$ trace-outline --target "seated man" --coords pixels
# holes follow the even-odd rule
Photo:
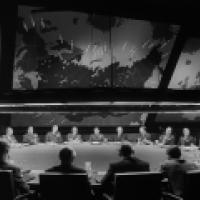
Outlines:
[[[134,155],[134,151],[131,146],[127,144],[123,144],[120,149],[119,152],[119,156],[122,157],[122,160],[118,162],[110,164],[110,166],[105,176],[103,177],[102,182],[102,186],[103,192],[108,194],[111,195],[113,194],[114,174],[117,173],[130,172],[149,171],[150,169],[149,163],[148,163],[137,158],[132,155]]]
[[[116,128],[116,130],[117,134],[114,136],[113,141],[122,142],[126,140],[127,140],[127,138],[125,134],[123,132],[123,127],[119,126]]]
[[[174,145],[175,143],[175,138],[172,132],[173,132],[173,131],[172,127],[167,127],[164,134],[161,135],[159,139],[159,144],[162,145]]]
[[[63,142],[61,134],[58,129],[58,127],[59,126],[55,125],[52,127],[52,131],[51,131],[46,134],[45,141],[45,142],[49,143],[47,142],[56,143],[61,143]]]
[[[75,150],[68,148],[63,148],[59,153],[59,158],[61,162],[60,165],[55,166],[50,168],[45,171],[48,172],[54,172],[67,174],[74,173],[78,173],[80,174],[85,173],[87,172],[83,169],[77,167],[73,165],[73,162],[76,156],[76,154]],[[91,186],[88,179],[87,185],[88,191],[89,192],[91,193],[91,199],[92,197],[92,193]]]
[[[78,128],[75,126],[73,126],[71,130],[71,134],[70,132],[67,136],[67,141],[72,142],[81,142],[81,136],[82,135],[78,134]]]
[[[13,128],[11,127],[7,127],[6,130],[6,134],[2,136],[2,139],[6,142],[12,145],[12,144],[16,144],[17,142],[17,141],[14,135],[13,134]]]
[[[97,127],[94,128],[94,133],[90,135],[89,141],[92,142],[102,142],[106,141],[106,140],[103,134],[100,133],[100,129]]]
[[[76,157],[76,153],[74,149],[68,148],[67,147],[62,149],[61,150],[59,153],[59,158],[61,162],[60,165],[55,166],[46,170],[48,172],[53,172],[70,173],[86,173],[86,171],[85,170],[74,166],[73,163],[73,162]]]
[[[194,146],[196,142],[194,137],[192,135],[191,137],[190,130],[189,128],[183,128],[183,134],[180,138],[179,141],[179,145],[184,146]]]
[[[190,170],[195,170],[199,168],[193,163],[188,162],[185,160],[181,159],[181,151],[176,145],[174,148],[174,146],[167,149],[168,160],[167,160],[162,164],[161,165],[161,171],[163,174],[164,178],[168,178],[169,183],[171,191],[169,191],[179,196],[182,196],[183,192],[184,176],[186,172]]]
[[[10,148],[8,144],[4,141],[0,141],[0,170],[9,170],[13,171],[13,175],[15,187],[16,195],[28,193],[29,191],[29,186],[24,182],[20,168],[14,165],[9,162],[9,154]]]
[[[23,143],[27,143],[32,145],[33,144],[37,144],[39,141],[38,134],[36,133],[34,133],[33,126],[29,126],[27,130],[27,132],[23,137]]]
[[[141,126],[139,129],[139,133],[140,135],[138,139],[138,144],[148,145],[152,144],[151,137],[151,136],[148,132],[147,134],[146,127],[145,126]]]

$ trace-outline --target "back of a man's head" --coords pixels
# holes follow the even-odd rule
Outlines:
[[[171,148],[167,149],[167,154],[169,158],[174,159],[179,159],[181,156],[181,151],[179,147],[177,146],[172,146],[174,147],[169,147]]]
[[[132,148],[129,144],[125,144],[121,145],[121,147],[119,151],[119,155],[123,157],[131,157],[132,154],[134,154],[134,150]]]
[[[59,157],[61,161],[61,163],[66,164],[71,164],[73,161],[76,155],[75,151],[72,149],[65,147],[67,148],[63,148],[61,151],[60,150]]]
[[[0,141],[0,160],[3,161],[4,157],[9,151],[9,145],[4,141]]]

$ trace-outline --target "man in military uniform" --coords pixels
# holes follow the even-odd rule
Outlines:
[[[39,134],[35,133],[34,132],[33,126],[29,126],[27,130],[27,132],[23,137],[23,143],[33,144],[37,144],[39,141],[38,135]]]
[[[141,126],[139,129],[139,133],[140,135],[138,139],[138,144],[148,145],[152,144],[151,137],[151,135],[146,131],[146,127],[145,126]]]
[[[48,132],[45,137],[45,142],[47,143],[51,142],[49,143],[61,143],[63,142],[61,134],[58,129],[58,125],[54,125],[52,128],[52,131]]]
[[[175,138],[174,136],[172,127],[167,127],[165,130],[164,134],[162,134],[159,138],[159,144],[162,145],[174,145],[175,143]]]
[[[5,135],[2,136],[3,141],[7,142],[9,144],[13,144],[17,143],[17,141],[14,135],[13,134],[13,128],[12,127],[8,127],[7,126]]]
[[[106,140],[103,134],[100,133],[100,129],[97,127],[94,128],[94,133],[90,135],[89,141],[92,142],[102,142],[106,141]]]
[[[117,132],[113,139],[113,141],[119,142],[123,142],[123,141],[127,140],[127,138],[123,131],[123,127],[119,126],[116,128],[116,132]]]
[[[82,135],[78,134],[78,128],[75,126],[73,126],[71,130],[71,134],[70,132],[67,136],[67,141],[72,142],[81,142],[81,136]]]

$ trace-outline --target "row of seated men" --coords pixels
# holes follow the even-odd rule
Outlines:
[[[122,144],[119,150],[119,154],[122,160],[110,164],[108,169],[101,181],[102,189],[102,193],[109,195],[113,195],[114,183],[114,174],[117,173],[131,172],[148,171],[151,169],[149,163],[140,159],[135,156],[135,151],[130,144]],[[183,193],[183,177],[181,178],[187,170],[197,170],[198,166],[181,158],[181,149],[177,146],[170,146],[167,150],[168,159],[161,164],[160,169],[163,175],[163,178],[168,178],[169,187],[167,187],[170,191],[177,195],[181,196]],[[28,184],[24,180],[20,168],[10,163],[9,158],[9,144],[4,141],[0,141],[0,170],[12,170],[15,183],[15,187],[17,194],[29,193],[29,188]],[[77,155],[75,151],[68,147],[66,147],[61,150],[59,154],[60,164],[46,169],[46,172],[50,173],[54,172],[64,174],[73,173],[87,173],[84,169],[74,166],[73,162]],[[91,191],[91,195],[95,196],[94,190],[93,192],[88,178],[88,187]],[[178,178],[176,177],[178,173]]]
[[[78,142],[82,141],[82,137],[81,136],[78,132],[78,128],[76,126],[72,127],[71,132],[65,136],[65,138],[62,136],[57,125],[52,126],[52,130],[45,135],[45,142],[48,142],[61,143],[65,141],[74,141]],[[164,133],[158,138],[160,139],[155,141],[155,143],[159,145],[174,145],[175,143],[175,136],[174,136],[172,127],[167,127]],[[191,136],[189,128],[183,128],[182,135],[179,140],[178,144],[180,145],[187,146],[196,145],[196,141],[195,137]],[[139,129],[139,137],[137,138],[138,144],[144,144],[146,145],[153,144],[153,142],[151,138],[151,134],[146,131],[146,127],[142,125]],[[33,144],[37,144],[39,141],[40,143],[39,138],[37,133],[34,133],[34,129],[32,126],[28,127],[27,132],[23,137],[23,142],[26,143]],[[105,135],[101,133],[99,128],[95,126],[93,134],[90,135],[89,140],[91,142],[103,142],[108,141],[108,140]],[[124,141],[129,140],[127,136],[123,131],[123,127],[120,126],[116,128],[116,134],[112,140],[113,141]],[[14,135],[13,134],[13,130],[11,127],[7,127],[5,135],[1,137],[6,141],[10,143],[17,143],[17,141]]]

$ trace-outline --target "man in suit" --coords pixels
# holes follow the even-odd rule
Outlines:
[[[27,132],[24,136],[23,134],[23,142],[26,143],[33,145],[38,143],[39,141],[38,135],[39,134],[35,133],[34,132],[33,126],[29,126],[27,130]]]
[[[179,145],[184,146],[195,146],[196,141],[194,137],[192,135],[191,137],[190,130],[189,128],[183,128],[182,133],[183,131],[183,135],[180,137],[179,141]]]
[[[109,194],[107,195],[112,195],[113,193],[114,175],[116,173],[130,172],[149,171],[150,169],[149,163],[148,163],[137,158],[132,155],[134,155],[134,151],[130,145],[128,144],[123,144],[120,149],[119,152],[119,156],[122,157],[122,160],[118,162],[110,164],[109,168],[106,174],[103,178],[101,182],[102,182],[102,188],[103,192]]]
[[[13,128],[12,127],[8,127],[7,126],[5,135],[2,136],[2,139],[6,142],[12,145],[12,144],[16,144],[17,142],[17,141],[13,133]]]
[[[103,134],[100,133],[100,129],[97,127],[94,128],[94,133],[90,135],[89,140],[91,142],[105,142],[106,140],[106,139]]]
[[[54,125],[52,128],[52,131],[48,132],[45,137],[45,142],[49,143],[47,142],[54,143],[61,143],[63,142],[61,134],[58,129],[58,125]]]
[[[88,173],[83,169],[79,168],[73,165],[73,162],[76,156],[76,153],[74,149],[71,149],[66,147],[66,148],[61,149],[61,151],[59,153],[59,158],[61,162],[60,165],[55,166],[50,168],[45,171],[48,172],[52,172],[68,174],[75,173],[79,174]],[[86,188],[88,188],[89,196],[90,194],[91,199],[93,199],[93,195],[91,187],[89,180],[88,180],[86,184]]]
[[[167,150],[168,160],[167,160],[162,164],[161,165],[161,172],[163,173],[163,177],[168,179],[170,191],[179,196],[182,196],[183,192],[184,180],[184,176],[186,172],[190,170],[195,170],[199,168],[193,163],[187,162],[186,160],[182,159],[181,158],[181,151],[179,147],[175,146],[168,148]]]
[[[124,135],[123,127],[122,126],[118,126],[116,129],[117,134],[114,136],[113,141],[120,142],[122,142],[128,140],[125,134]]]
[[[16,166],[10,163],[9,158],[9,152],[10,148],[8,144],[4,141],[0,141],[0,170],[11,170],[13,173],[14,183],[16,194],[17,195],[22,194],[29,193],[29,187],[23,179],[22,173],[19,167]]]
[[[82,135],[78,134],[78,128],[75,126],[73,126],[71,130],[71,134],[70,132],[67,136],[67,141],[72,142],[81,142],[81,136]]]
[[[138,144],[147,145],[151,145],[152,143],[151,139],[151,135],[146,131],[146,127],[145,126],[141,126],[140,128],[139,126],[139,132],[140,136],[138,138]]]
[[[165,129],[165,133],[160,136],[159,139],[159,145],[174,145],[175,143],[175,138],[174,136],[172,127],[168,127]]]
[[[61,162],[60,165],[58,165],[46,170],[48,172],[52,172],[69,173],[85,173],[87,172],[83,169],[77,167],[73,165],[73,162],[76,156],[76,154],[75,150],[71,149],[66,147],[67,148],[63,148],[59,153],[59,158]]]

